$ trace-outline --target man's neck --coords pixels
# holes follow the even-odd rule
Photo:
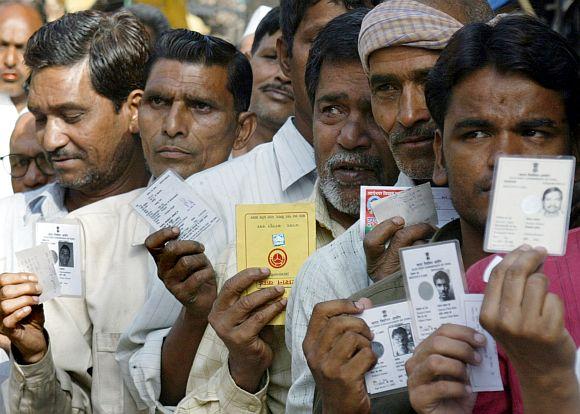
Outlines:
[[[330,218],[334,221],[338,223],[345,229],[349,228],[356,222],[357,218],[345,213],[338,210],[330,203],[324,198],[324,202],[327,208],[328,213]]]
[[[462,246],[462,259],[466,270],[475,263],[488,255],[483,249],[484,240],[484,236],[481,231],[475,228],[461,218],[460,222],[461,226]]]
[[[25,98],[27,98],[26,94],[25,94],[15,97],[10,97],[11,100],[13,104],[16,108],[19,113],[23,110],[26,105],[27,99]]]
[[[298,131],[311,146],[313,143],[312,120],[313,119],[303,119],[300,115],[296,114],[293,120],[294,125]]]
[[[275,135],[279,128],[273,127],[261,122],[258,122],[256,129],[252,135],[249,140],[248,147],[253,148],[261,144],[272,141],[273,136]]]
[[[64,202],[67,209],[70,212],[103,199],[128,192],[138,188],[146,187],[150,178],[150,174],[146,167],[145,159],[140,151],[135,152],[127,167],[119,178],[109,185],[101,189],[89,192],[79,190],[67,189]]]

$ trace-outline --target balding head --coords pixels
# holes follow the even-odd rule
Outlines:
[[[2,48],[0,48],[0,92],[9,95],[15,104],[24,106],[25,94],[23,87],[24,83],[28,76],[29,72],[23,62],[23,55],[27,42],[31,35],[39,29],[43,25],[42,17],[39,12],[33,5],[19,2],[8,2],[6,3],[0,3],[0,44],[2,44]]]
[[[494,17],[494,13],[487,0],[414,0],[420,3],[427,5],[443,12],[449,15],[465,25],[466,24],[480,22],[486,22],[490,20]]]

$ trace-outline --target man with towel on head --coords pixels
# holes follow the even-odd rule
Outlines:
[[[287,308],[286,343],[292,355],[292,383],[287,402],[287,413],[308,413],[313,409],[315,385],[325,385],[315,407],[316,412],[323,403],[329,412],[355,412],[347,407],[349,401],[357,401],[357,409],[362,398],[370,405],[364,384],[364,371],[356,373],[344,368],[350,361],[336,357],[331,347],[323,347],[324,343],[338,343],[339,336],[351,334],[348,328],[354,318],[344,314],[358,314],[363,310],[355,306],[352,301],[344,300],[398,270],[398,250],[417,241],[431,238],[435,229],[423,224],[404,228],[404,220],[396,217],[381,224],[366,236],[363,246],[359,228],[356,224],[332,243],[314,253],[303,266],[295,282]],[[359,39],[359,52],[363,66],[370,79],[373,112],[375,119],[387,134],[393,155],[402,173],[396,186],[409,186],[431,179],[434,160],[432,144],[436,128],[427,109],[424,94],[424,85],[429,71],[452,35],[466,23],[489,20],[494,14],[484,0],[469,1],[423,0],[417,1],[391,0],[377,6],[364,18]],[[381,293],[381,300],[387,302],[405,297],[402,279],[398,277]],[[455,238],[456,223],[437,232],[437,240]],[[338,382],[356,384],[345,392],[339,387],[333,388],[333,384]],[[330,371],[347,375],[349,379],[327,376]],[[325,401],[324,394],[325,389],[330,397]],[[408,406],[408,401],[402,401],[402,405]],[[326,341],[333,336],[338,340]]]

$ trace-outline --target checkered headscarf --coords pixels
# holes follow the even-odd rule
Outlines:
[[[459,21],[437,9],[412,0],[389,0],[378,5],[364,17],[358,41],[358,49],[361,62],[366,73],[369,73],[368,59],[372,52],[384,48],[396,46],[407,46],[438,50],[444,49],[452,35],[463,26]]]

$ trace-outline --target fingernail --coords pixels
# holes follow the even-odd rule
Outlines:
[[[174,227],[171,229],[172,233],[177,234],[175,235],[179,234],[180,231],[178,227]]]
[[[474,355],[474,359],[477,364],[481,363],[482,359],[481,355],[477,352],[475,352]]]
[[[35,287],[35,289],[37,293],[41,293],[42,291],[42,289],[39,284],[36,284]]]
[[[278,293],[283,293],[285,290],[286,289],[282,286],[276,286],[275,288]]]
[[[476,342],[480,344],[484,344],[486,339],[484,335],[480,333],[475,333],[474,336],[475,343]]]
[[[265,275],[268,275],[270,272],[269,268],[263,267],[264,268],[260,268],[260,272]]]
[[[358,302],[359,301],[354,301],[353,303],[357,309],[362,310],[364,310],[364,305]]]
[[[465,388],[465,389],[468,394],[472,394],[472,387],[470,385],[466,385]]]
[[[520,248],[520,250],[525,251],[529,251],[531,248],[531,246],[527,244],[523,244]]]
[[[392,222],[396,225],[400,226],[404,224],[404,219],[401,217],[400,217],[397,216],[392,218]]]
[[[28,306],[27,306],[21,309],[22,314],[23,313],[27,313],[30,312],[31,308]]]
[[[33,301],[38,303],[39,301],[39,296],[33,296],[32,299],[33,297]]]
[[[286,298],[282,298],[280,301],[280,303],[284,306],[288,305],[287,304],[287,300]]]
[[[37,282],[38,280],[36,276],[34,275],[29,275],[28,278],[29,281],[33,282]]]
[[[535,250],[539,253],[543,254],[547,254],[547,249],[544,247],[540,246],[536,246],[535,248],[534,246],[534,251]]]

